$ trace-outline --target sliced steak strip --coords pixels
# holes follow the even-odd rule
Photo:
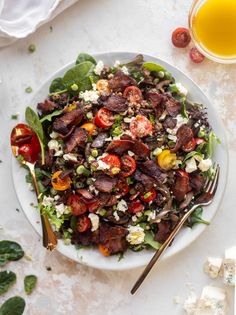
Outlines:
[[[143,173],[138,170],[136,170],[134,177],[136,181],[140,182],[143,186],[143,189],[146,190],[150,190],[154,185],[155,184],[155,180],[151,177]]]
[[[59,105],[58,104],[54,102],[49,100],[50,99],[46,99],[43,103],[38,103],[37,108],[42,114],[47,114],[59,108]]]
[[[100,132],[102,133],[99,133],[92,143],[91,146],[91,147],[96,148],[102,148],[105,144],[105,140],[108,136],[108,134],[104,132]]]
[[[144,142],[137,140],[132,141],[134,142],[130,150],[136,154],[136,155],[142,159],[145,159],[149,157],[150,151],[147,145],[143,143]]]
[[[83,118],[83,110],[80,108],[68,112],[57,118],[55,120],[53,123],[53,130],[63,135],[65,135],[69,133],[72,127],[80,123]]]
[[[76,147],[79,147],[84,148],[87,140],[88,134],[87,130],[86,130],[82,128],[77,127],[71,135],[69,139],[68,139],[66,143],[66,147],[65,152],[68,153],[72,152]]]
[[[110,89],[111,89],[115,92],[123,92],[126,87],[133,85],[137,85],[136,81],[132,78],[125,74],[121,71],[117,71],[112,79],[109,80],[109,85]]]
[[[172,189],[173,193],[174,196],[176,200],[180,202],[180,201],[184,200],[184,199],[186,195],[191,189],[189,179],[188,177],[182,176],[177,175],[176,180]]]
[[[156,242],[164,243],[165,241],[168,237],[170,235],[171,231],[170,225],[168,221],[161,221],[161,222],[157,224],[158,228],[158,230],[154,238]]]
[[[119,95],[115,95],[113,94],[109,96],[105,102],[103,102],[104,107],[111,111],[116,112],[123,112],[127,110],[128,108],[128,104],[126,98],[123,97]]]
[[[145,145],[142,141],[136,140],[113,140],[108,146],[106,150],[107,151],[116,154],[120,156],[122,155],[129,150],[133,152],[138,156],[143,159],[147,158],[149,155],[150,151],[147,145]]]
[[[114,187],[116,186],[117,182],[117,178],[112,178],[107,175],[103,174],[105,175],[99,175],[94,183],[95,188],[101,192],[111,192]]]
[[[162,182],[166,179],[167,175],[167,174],[162,171],[153,160],[148,160],[144,162],[139,164],[139,166],[142,172],[149,176],[153,177],[156,181],[161,182]]]
[[[200,192],[203,188],[205,182],[205,178],[201,175],[196,173],[197,174],[194,173],[190,174],[190,185],[194,192],[195,193],[196,193]]]
[[[169,128],[170,129],[174,129],[176,127],[177,121],[177,120],[171,117],[168,117],[163,123],[163,125],[165,129]]]
[[[151,103],[154,109],[156,117],[159,118],[163,113],[165,109],[164,103],[165,97],[164,95],[156,92],[151,92],[151,91],[146,94],[147,100],[149,100]]]
[[[187,144],[193,137],[193,132],[191,128],[185,124],[184,123],[177,131],[177,135],[176,133],[177,139],[177,141],[175,146],[172,150],[171,148],[171,152],[175,152],[180,149],[183,145]]]
[[[167,111],[169,115],[173,117],[177,116],[180,112],[181,108],[181,106],[180,102],[179,102],[172,97],[168,96],[165,101],[164,103]]]

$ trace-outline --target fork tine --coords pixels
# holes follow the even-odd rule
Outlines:
[[[212,185],[210,193],[213,195],[214,195],[217,189],[219,178],[219,176],[220,168],[218,164],[217,167],[214,180]]]
[[[215,186],[218,176],[218,165],[215,167],[214,168],[215,172],[214,176],[215,177],[210,180],[206,190],[206,193],[211,193]]]
[[[213,166],[214,174],[214,178],[212,179],[208,179],[206,184],[205,185],[204,190],[206,191],[204,192],[209,192],[210,189],[215,178],[216,172],[216,164],[215,162]]]

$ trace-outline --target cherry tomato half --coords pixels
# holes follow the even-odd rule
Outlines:
[[[94,120],[95,124],[99,127],[106,128],[108,128],[113,125],[114,121],[114,117],[111,111],[105,108],[100,108],[102,109],[99,109],[96,115]]]
[[[189,142],[182,146],[182,150],[186,152],[190,152],[194,150],[196,146],[196,142],[195,138],[192,138]]]
[[[205,142],[206,141],[202,138],[195,138],[196,144],[199,145]]]
[[[157,194],[155,190],[153,189],[150,190],[140,195],[141,200],[148,203],[156,199]]]
[[[113,154],[109,154],[107,155],[100,160],[102,161],[108,165],[109,165],[109,168],[108,173],[111,175],[115,175],[120,172],[121,164],[119,157]]]
[[[66,176],[66,177],[62,179],[59,177],[62,172],[63,171],[58,171],[54,173],[52,177],[51,183],[54,189],[59,191],[63,191],[69,188],[70,188],[71,182],[71,180],[69,176]]]
[[[33,134],[36,134],[25,124],[17,124],[13,130],[11,134],[11,145],[15,145],[18,146],[22,144],[29,143],[30,140]]]
[[[139,199],[135,199],[137,200],[134,200],[129,204],[128,211],[133,214],[140,212],[142,212],[143,211],[145,207],[144,206]]]
[[[103,256],[110,256],[110,252],[109,249],[104,245],[100,244],[99,243],[98,248],[100,252]]]
[[[88,230],[91,226],[91,222],[87,215],[83,215],[78,217],[77,226],[77,231],[81,233],[82,233]]]
[[[190,59],[195,63],[201,63],[205,58],[205,56],[201,53],[200,53],[196,47],[195,47],[191,48],[191,49],[189,53]]]
[[[176,172],[179,176],[189,178],[189,174],[183,170],[182,169],[178,169]]]
[[[130,130],[134,137],[139,137],[141,138],[146,136],[152,134],[153,128],[152,124],[145,116],[141,115],[137,115],[137,116],[131,119],[130,126]]]
[[[140,89],[138,87],[134,86],[129,86],[127,87],[126,87],[123,93],[123,96],[128,99],[131,103],[137,103],[141,101],[142,99],[142,93]]]
[[[186,47],[190,42],[191,41],[191,37],[188,29],[184,28],[178,28],[174,30],[172,34],[172,42],[175,47],[182,48]]]
[[[136,163],[135,159],[128,155],[123,155],[121,159],[121,168],[122,170],[121,174],[125,177],[127,177],[134,173],[134,172],[136,168]]]
[[[122,180],[119,180],[116,186],[116,192],[119,194],[117,195],[124,196],[129,192],[130,188],[129,185],[125,182],[127,181]]]
[[[33,134],[30,138],[29,142],[24,144],[20,145],[18,149],[18,154],[23,156],[25,160],[31,163],[35,163],[39,158],[39,153],[40,155],[41,149],[40,144],[37,136],[35,135],[37,134]]]
[[[90,122],[86,123],[79,127],[85,129],[85,131],[86,129],[89,135],[93,135],[96,129],[96,125],[93,123]]]
[[[71,207],[71,211],[74,216],[77,216],[83,214],[87,211],[87,207],[86,205],[80,196],[73,194],[72,195],[71,194],[67,200],[67,205]]]

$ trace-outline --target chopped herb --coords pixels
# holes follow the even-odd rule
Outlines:
[[[17,212],[21,212],[20,211],[17,207],[16,210]]]
[[[12,120],[17,120],[19,116],[18,114],[12,114],[11,117]]]
[[[152,192],[148,192],[146,193],[145,193],[143,197],[145,198],[143,199],[145,199],[149,198],[152,194]]]
[[[35,44],[30,44],[28,48],[29,53],[34,53],[36,49],[36,48]]]
[[[130,185],[134,183],[134,179],[130,177],[127,177],[126,180],[127,184]]]
[[[30,86],[26,88],[25,87],[25,92],[28,93],[32,93],[32,91],[33,91],[31,87]]]
[[[53,270],[52,269],[50,266],[46,266],[46,270],[49,271]]]
[[[1,163],[4,161],[0,160],[0,164]]]
[[[34,289],[37,283],[37,277],[34,275],[27,275],[29,276],[25,276],[24,281],[24,289],[27,295],[30,295]]]
[[[155,121],[155,116],[151,114],[149,114],[149,119],[152,124],[156,124],[155,123],[156,119]]]

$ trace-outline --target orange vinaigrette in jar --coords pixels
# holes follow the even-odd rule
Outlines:
[[[190,32],[197,46],[202,53],[211,59],[216,60],[214,61],[229,63],[236,62],[236,0],[196,0],[193,5],[190,12],[189,19]]]

